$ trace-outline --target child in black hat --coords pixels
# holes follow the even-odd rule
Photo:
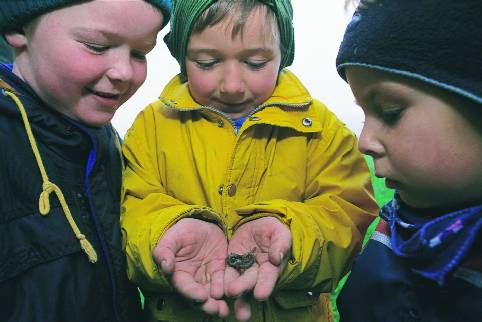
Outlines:
[[[347,28],[337,59],[337,67],[340,74],[349,84],[355,97],[365,114],[365,122],[359,141],[360,150],[374,158],[376,176],[386,178],[386,186],[397,190],[395,198],[382,209],[378,226],[367,246],[356,261],[351,274],[337,301],[342,321],[480,321],[482,316],[482,248],[480,231],[482,223],[482,41],[481,0],[447,1],[433,0],[413,1],[379,0],[363,2],[357,10]]]
[[[140,321],[138,291],[126,280],[119,222],[122,161],[119,141],[110,121],[118,107],[138,89],[146,77],[146,54],[154,47],[158,33],[169,17],[170,1],[155,1],[18,1],[10,0],[0,4],[0,32],[16,53],[13,65],[0,65],[0,235],[0,320],[16,322],[53,321]]]

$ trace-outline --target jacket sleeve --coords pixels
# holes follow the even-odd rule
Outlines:
[[[144,289],[155,291],[164,291],[172,289],[167,279],[152,258],[152,252],[167,229],[185,217],[197,218],[217,223],[223,230],[224,224],[222,218],[209,207],[198,205],[188,205],[168,195],[164,188],[164,184],[161,180],[159,162],[157,158],[154,129],[155,129],[154,118],[148,113],[152,113],[152,109],[146,108],[138,117],[127,133],[123,146],[123,152],[126,163],[123,179],[121,223],[123,244],[127,257],[127,271],[129,279]]]
[[[356,137],[328,110],[322,116],[326,121],[322,133],[314,135],[308,142],[309,150],[306,167],[305,198],[302,203],[278,199],[261,202],[243,207],[237,210],[238,214],[246,217],[237,225],[265,216],[275,216],[290,227],[293,242],[291,257],[276,286],[276,291],[291,290],[311,290],[317,292],[329,292],[335,288],[339,280],[350,268],[352,260],[361,248],[361,242],[368,226],[376,216],[378,209],[373,194],[368,167],[362,155],[358,150]]]

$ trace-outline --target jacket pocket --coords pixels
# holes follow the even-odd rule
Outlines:
[[[145,296],[144,309],[146,312],[148,322],[164,322],[181,321],[186,322],[217,321],[221,321],[214,317],[204,314],[200,309],[195,307],[193,303],[180,295],[171,293],[157,293],[143,292]]]
[[[267,321],[288,322],[294,321],[301,322],[313,321],[313,310],[315,302],[318,300],[318,296],[306,291],[284,291],[280,292],[276,292],[272,297],[272,301],[268,301],[264,314]]]
[[[283,291],[279,292],[276,292],[273,296],[274,301],[280,306],[284,309],[292,309],[302,307],[312,306],[318,299],[318,294],[306,291]]]
[[[37,212],[23,216],[16,216],[13,220],[5,221],[0,224],[0,283],[5,281],[35,266],[73,253],[80,252],[81,248],[78,240],[74,234],[61,208],[55,208],[50,210],[49,215],[43,216]],[[6,214],[0,214],[2,217]]]

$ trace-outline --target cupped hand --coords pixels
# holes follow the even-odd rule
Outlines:
[[[222,298],[224,294],[224,275],[227,250],[227,242],[224,232],[215,224],[192,218],[184,218],[168,229],[153,251],[153,257],[163,272],[171,276],[174,288],[185,297],[199,304],[200,308],[207,314],[225,317],[230,313],[227,304]]]
[[[239,271],[235,268],[227,266],[225,273],[225,295],[232,297],[238,297],[237,304],[242,309],[241,312],[235,308],[237,319],[242,320],[239,315],[245,316],[245,312],[250,308],[247,303],[241,296],[247,293],[252,292],[255,299],[260,300],[265,300],[270,296],[275,286],[277,280],[284,268],[291,248],[292,242],[291,234],[289,228],[275,217],[265,217],[245,223],[236,230],[228,244],[228,253],[244,254],[254,250],[256,259],[252,266],[244,270]]]

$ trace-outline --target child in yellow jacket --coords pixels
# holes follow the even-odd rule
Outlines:
[[[175,321],[247,320],[260,321],[311,321],[321,292],[330,292],[347,270],[365,231],[377,210],[372,194],[369,173],[354,136],[322,103],[312,98],[300,81],[286,67],[292,63],[294,55],[292,9],[289,1],[186,0],[174,2],[170,33],[165,37],[169,49],[181,66],[181,74],[173,78],[156,102],[148,106],[138,117],[126,137],[123,151],[127,162],[124,180],[123,212],[121,220],[128,259],[128,277],[139,285],[146,297],[146,309],[150,320]]]

